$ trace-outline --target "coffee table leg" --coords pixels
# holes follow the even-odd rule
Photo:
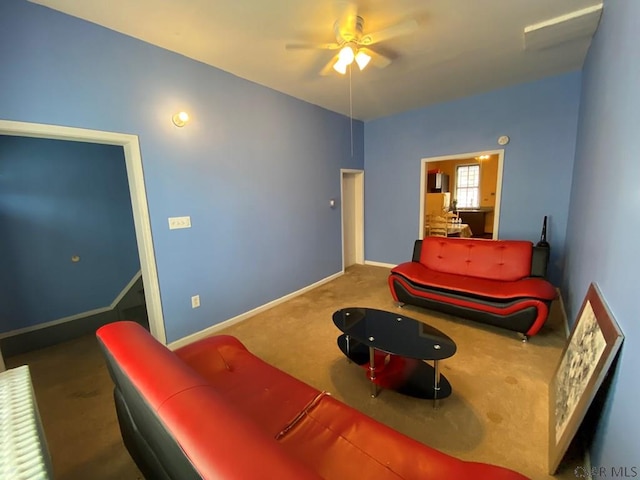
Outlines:
[[[377,397],[378,391],[377,385],[375,383],[376,376],[375,373],[375,351],[373,347],[369,347],[369,355],[370,359],[369,364],[369,377],[371,382],[372,390],[371,397],[373,398]]]
[[[440,377],[439,364],[439,360],[434,360],[434,409],[437,409],[439,405]]]

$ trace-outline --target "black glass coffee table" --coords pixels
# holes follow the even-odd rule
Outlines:
[[[372,398],[378,395],[378,387],[391,389],[410,396],[434,400],[434,407],[438,406],[438,400],[449,396],[452,390],[449,382],[439,371],[439,361],[450,357],[456,353],[456,344],[452,339],[435,328],[417,320],[396,313],[374,309],[353,307],[341,309],[333,314],[333,322],[343,334],[338,337],[337,342],[339,347],[349,360],[366,368],[372,384]],[[424,361],[433,361],[433,367]]]

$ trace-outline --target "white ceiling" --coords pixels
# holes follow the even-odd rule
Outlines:
[[[418,29],[413,33],[375,45],[379,51],[394,57],[393,62],[385,70],[370,66],[361,72],[354,68],[352,76],[352,105],[354,118],[367,120],[581,68],[593,30],[570,40],[561,33],[552,46],[539,50],[524,50],[523,31],[525,27],[600,3],[592,0],[357,0],[358,13],[365,21],[365,34],[411,18],[418,21]],[[335,52],[324,50],[285,50],[285,44],[299,42],[334,43],[333,25],[344,7],[339,0],[31,0],[31,1],[92,22],[206,63],[241,77],[337,112],[349,115],[349,75],[343,76],[333,72],[328,76],[317,75]]]

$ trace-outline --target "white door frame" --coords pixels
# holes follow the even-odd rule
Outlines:
[[[123,146],[139,256],[145,291],[145,298],[149,321],[150,330],[153,336],[162,343],[166,345],[166,338],[154,250],[140,150],[138,137],[134,135],[53,125],[0,120],[0,134],[18,136],[114,145]]]
[[[364,170],[350,169],[340,169],[341,174],[340,179],[340,189],[341,227],[342,270],[343,274],[345,270],[345,261],[344,242],[345,238],[344,229],[344,195],[343,190],[345,175],[354,175],[355,183],[355,232],[356,244],[355,255],[357,264],[364,264]]]
[[[424,218],[425,220],[424,208],[426,189],[426,183],[427,163],[448,160],[457,160],[466,159],[483,155],[498,155],[498,167],[496,183],[496,194],[494,210],[493,239],[498,239],[499,233],[499,225],[501,197],[503,170],[504,156],[504,149],[499,149],[495,150],[490,150],[434,157],[430,157],[421,159],[420,190],[420,207],[419,230],[417,238],[422,239],[424,236]]]

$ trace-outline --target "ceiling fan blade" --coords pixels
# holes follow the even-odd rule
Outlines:
[[[364,47],[362,47],[358,50],[365,53],[371,57],[371,64],[379,68],[385,68],[391,63],[391,59],[383,55],[378,53],[371,49]]]
[[[352,29],[355,27],[355,23],[358,15],[358,11],[357,4],[353,1],[343,1],[338,3],[339,12],[337,17],[337,21],[341,26]]]
[[[356,3],[352,1],[338,2],[339,12],[336,22],[334,26],[334,30],[338,41],[349,41],[357,36],[358,11]]]
[[[399,36],[410,34],[417,30],[418,24],[414,18],[391,26],[375,32],[364,35],[361,40],[361,43],[365,45],[372,45]]]
[[[336,62],[338,59],[338,55],[334,55],[329,61],[322,69],[319,73],[322,76],[326,76],[330,75],[334,71],[333,67]]]
[[[289,50],[304,49],[316,49],[331,50],[335,50],[340,48],[340,44],[336,43],[293,43],[285,45],[285,49]]]

